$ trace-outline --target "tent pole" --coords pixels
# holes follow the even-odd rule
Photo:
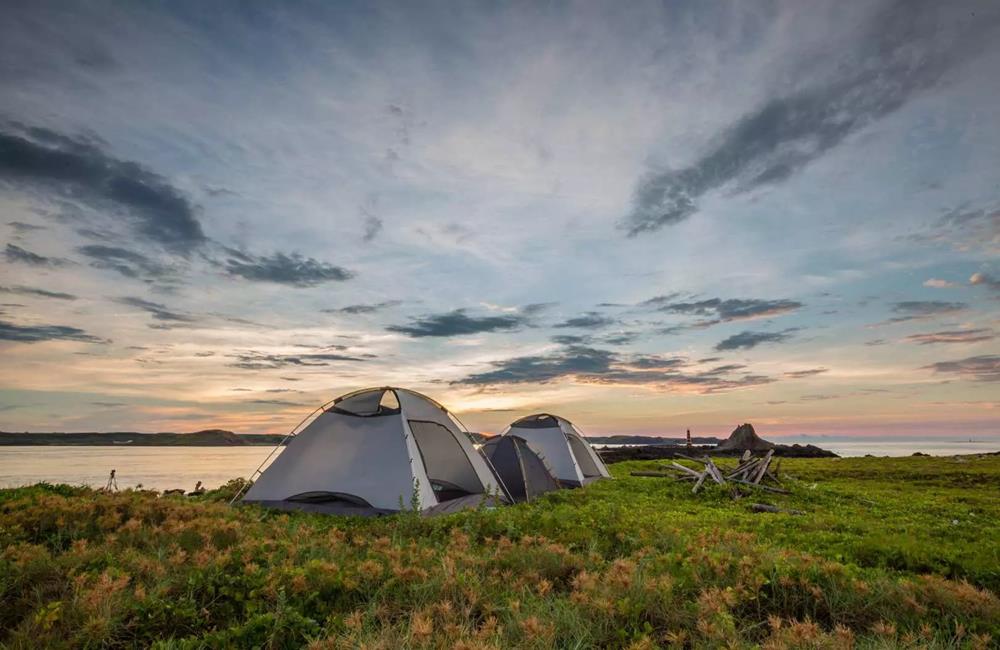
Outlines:
[[[283,437],[260,464],[257,468],[235,494],[228,505],[233,505],[247,490],[252,482],[262,473],[262,469],[277,451],[289,438],[293,437],[298,429],[308,420],[319,412],[324,410],[337,400],[335,399],[327,402],[316,408],[304,418]]]

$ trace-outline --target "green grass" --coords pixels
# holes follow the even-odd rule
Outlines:
[[[840,648],[995,647],[1000,631],[1000,457],[784,460],[791,495],[762,494],[735,501],[717,485],[692,496],[689,484],[666,479],[629,477],[630,470],[655,468],[656,462],[628,462],[611,466],[617,480],[552,494],[531,504],[428,519],[407,515],[369,521],[225,506],[228,487],[199,498],[161,497],[149,492],[98,493],[89,489],[43,485],[0,492],[0,644],[13,648],[60,647],[438,647],[458,648],[563,647],[821,647]],[[751,513],[748,503],[756,501],[807,511],[801,516]]]

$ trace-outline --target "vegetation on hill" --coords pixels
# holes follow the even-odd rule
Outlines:
[[[409,514],[370,520],[227,507],[224,500],[235,484],[194,499],[136,491],[106,494],[83,488],[43,485],[0,492],[0,643],[9,647],[344,647],[568,648],[611,647],[993,648],[1000,637],[1000,499],[1000,456],[977,458],[785,459],[782,466],[792,493],[735,501],[716,485],[692,496],[689,485],[667,479],[630,477],[629,471],[656,468],[654,462],[630,462],[611,466],[617,480],[550,494],[530,504],[426,519]],[[806,511],[804,516],[751,513],[751,499]]]
[[[230,431],[218,429],[210,429],[189,433],[90,432],[72,433],[22,433],[0,432],[0,445],[81,445],[90,446],[113,445],[151,446],[234,446],[260,444],[267,445],[276,445],[286,436],[274,434],[237,434]]]

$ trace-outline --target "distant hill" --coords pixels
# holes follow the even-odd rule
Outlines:
[[[686,445],[686,438],[669,438],[652,436],[632,435],[614,435],[610,436],[584,436],[592,444],[604,445],[611,444],[676,446],[679,445]],[[720,443],[720,439],[715,437],[692,437],[692,444],[699,445],[716,445]]]
[[[223,446],[276,445],[283,439],[285,435],[273,434],[237,434],[230,431],[218,429],[210,429],[189,433],[176,433],[168,432],[152,433],[126,432],[26,433],[0,432],[0,446],[25,445],[41,445],[58,446],[65,445],[98,446]]]
[[[613,435],[609,436],[584,436],[591,445],[646,445],[669,446],[686,445],[686,438],[669,438],[653,436],[633,435]],[[714,437],[692,437],[692,443],[698,445],[716,445],[720,443],[721,439]],[[470,432],[473,438],[481,442],[491,437],[482,433]]]

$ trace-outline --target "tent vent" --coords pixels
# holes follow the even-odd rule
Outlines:
[[[367,501],[354,495],[338,492],[316,491],[310,491],[291,496],[284,500],[299,503],[342,503],[362,507],[373,507]]]

